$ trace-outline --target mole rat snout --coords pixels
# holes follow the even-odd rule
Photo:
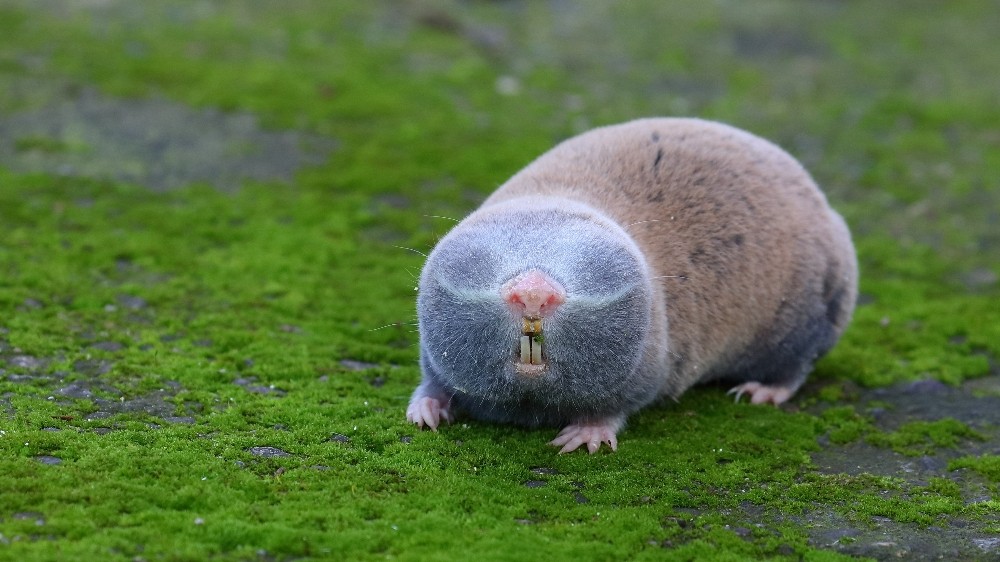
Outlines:
[[[513,313],[521,318],[521,335],[518,342],[515,364],[515,369],[520,375],[537,376],[545,370],[546,364],[543,349],[543,318],[551,316],[566,299],[566,292],[562,285],[544,272],[537,269],[531,269],[514,277],[501,287],[501,297],[508,305]]]
[[[506,282],[500,289],[500,296],[515,315],[521,319],[521,335],[517,343],[517,350],[514,368],[519,374],[531,377],[540,375],[545,369],[545,355],[542,351],[542,318],[552,315],[560,305],[566,301],[566,291],[561,284],[543,271],[536,269],[531,269]]]
[[[528,319],[539,319],[553,314],[558,306],[566,301],[566,292],[560,283],[547,274],[537,269],[531,269],[521,274],[516,276],[501,287],[501,296],[515,314]]]

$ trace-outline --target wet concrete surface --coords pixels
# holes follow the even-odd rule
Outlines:
[[[907,456],[888,449],[855,442],[842,446],[836,446],[820,439],[825,448],[813,456],[813,461],[822,473],[867,474],[898,477],[916,484],[925,485],[927,477],[947,475],[948,460],[967,455],[1000,454],[1000,375],[991,375],[954,387],[932,380],[901,383],[890,387],[863,390],[853,404],[858,412],[870,418],[875,428],[884,431],[894,431],[904,424],[915,421],[936,421],[944,419],[954,419],[966,424],[983,439],[964,439],[954,448],[935,448],[934,455]]]
[[[814,546],[832,549],[854,556],[873,558],[879,560],[995,560],[1000,558],[1000,538],[973,527],[959,519],[953,519],[942,524],[923,527],[895,522],[885,517],[874,517],[868,525],[863,526],[827,511],[816,511],[791,520],[810,529],[811,542]]]
[[[263,129],[253,114],[224,112],[213,109],[196,109],[161,98],[132,100],[108,97],[91,89],[84,89],[75,96],[53,100],[47,105],[0,116],[0,163],[15,172],[40,172],[120,181],[161,191],[202,182],[223,190],[234,190],[247,181],[289,181],[301,167],[322,163],[336,145],[335,140],[294,131],[271,131]]]
[[[831,444],[824,436],[819,441],[823,448],[811,456],[817,471],[822,474],[868,475],[890,477],[902,482],[904,493],[917,493],[935,478],[946,479],[958,485],[964,503],[972,508],[991,500],[995,485],[969,469],[949,470],[949,461],[966,455],[1000,454],[1000,375],[994,374],[954,387],[932,380],[901,383],[890,387],[860,390],[853,404],[857,411],[872,420],[875,428],[892,432],[908,422],[955,419],[968,424],[982,439],[962,439],[953,447],[934,448],[933,454],[905,455],[888,448],[872,446],[861,439],[842,445]],[[808,529],[813,545],[837,550],[850,555],[871,557],[880,560],[1000,560],[1000,535],[995,531],[1000,521],[1000,513],[982,522],[953,515],[929,525],[895,521],[888,517],[873,517],[864,521],[851,520],[834,511],[824,509],[787,519]]]

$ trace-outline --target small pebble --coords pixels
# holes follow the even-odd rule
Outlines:
[[[358,371],[376,368],[379,366],[378,364],[363,362],[350,359],[344,359],[338,362],[343,367],[352,371]]]
[[[253,455],[267,458],[284,457],[290,456],[290,454],[276,447],[264,446],[250,447],[248,451]]]
[[[1000,551],[1000,537],[990,537],[992,538],[974,539],[972,540],[973,544],[985,552]]]
[[[949,390],[949,386],[935,379],[926,379],[924,380],[916,381],[909,384],[903,389],[904,392],[910,394],[938,394],[946,392]]]

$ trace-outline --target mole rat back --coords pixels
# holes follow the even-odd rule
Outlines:
[[[592,453],[604,442],[616,449],[616,434],[629,414],[665,395],[676,398],[695,383],[720,379],[734,381],[737,397],[746,393],[753,402],[783,403],[800,387],[816,359],[833,347],[849,321],[858,289],[856,260],[848,229],[801,166],[777,146],[736,128],[699,119],[647,119],[596,129],[563,142],[520,171],[442,239],[429,256],[421,275],[418,300],[422,378],[406,414],[410,421],[433,428],[460,410],[478,419],[529,426],[564,426],[553,443],[567,452],[585,444]]]

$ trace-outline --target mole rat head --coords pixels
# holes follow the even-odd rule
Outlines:
[[[641,360],[651,316],[650,281],[645,262],[637,246],[617,224],[589,207],[577,204],[519,204],[515,201],[479,210],[453,229],[430,254],[421,276],[418,303],[422,361],[425,371],[441,385],[454,391],[465,408],[485,418],[506,419],[498,413],[522,410],[523,423],[558,423],[558,419],[619,412],[635,388],[632,379]]]

